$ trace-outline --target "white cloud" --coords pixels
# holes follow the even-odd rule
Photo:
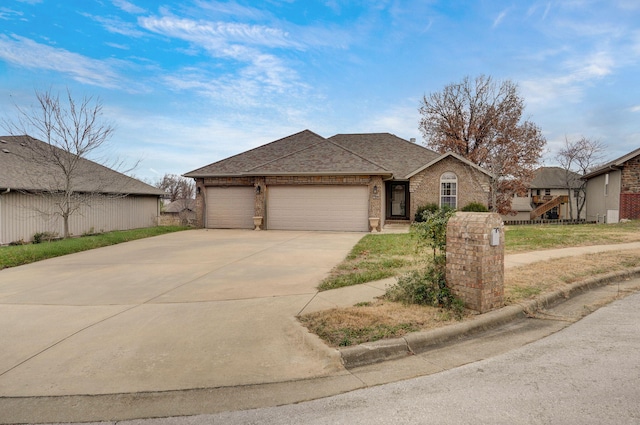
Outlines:
[[[640,113],[640,105],[635,106],[630,108],[630,112],[635,113]]]
[[[117,7],[124,11],[128,13],[135,14],[141,14],[146,12],[146,10],[126,0],[113,0],[113,4]]]
[[[505,9],[495,18],[493,23],[492,28],[495,28],[500,25],[500,24],[507,15],[508,11],[508,9]]]
[[[291,39],[285,31],[265,26],[234,23],[197,21],[169,16],[139,18],[140,25],[147,30],[192,43],[207,51],[211,55],[218,58],[236,61],[241,64],[240,69],[231,74],[220,76],[205,75],[206,71],[202,69],[185,69],[186,77],[176,76],[166,77],[173,87],[201,91],[212,96],[253,104],[258,98],[266,93],[282,93],[290,90],[295,91],[306,90],[295,71],[287,67],[279,57],[262,51],[266,48],[297,47],[299,43]]]
[[[524,80],[520,85],[524,91],[525,97],[529,103],[539,103],[543,104],[560,98],[565,102],[576,102],[580,100],[585,86],[594,80],[600,79],[612,73],[616,65],[608,51],[600,51],[584,58],[574,57],[568,61],[561,70],[559,74]]]
[[[112,33],[119,34],[131,37],[139,38],[145,35],[145,33],[139,30],[136,25],[122,20],[118,18],[110,18],[98,16],[84,15],[102,24],[104,28],[108,31]]]
[[[115,88],[120,86],[121,77],[107,61],[93,59],[62,49],[38,43],[30,39],[15,35],[11,37],[4,35],[0,35],[0,58],[20,67],[49,70],[67,74],[77,81],[83,83],[102,87]]]
[[[279,29],[260,25],[252,25],[240,23],[198,21],[168,16],[162,17],[139,17],[139,24],[144,28],[153,32],[195,43],[209,50],[217,50],[231,43],[238,43],[269,47],[292,47],[299,46],[299,43],[289,37],[288,33]]]

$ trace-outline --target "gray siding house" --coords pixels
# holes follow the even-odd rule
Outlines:
[[[59,168],[49,162],[35,159],[34,151],[45,147],[52,149],[46,143],[28,136],[0,136],[0,246],[16,241],[30,241],[35,233],[50,232],[62,236],[64,232],[60,209],[64,199],[62,195],[64,175]],[[73,186],[78,195],[74,199],[75,212],[69,217],[69,228],[71,235],[79,236],[86,233],[149,227],[156,225],[160,210],[159,198],[164,194],[161,190],[84,158],[77,162],[78,170]],[[58,150],[61,154],[72,155],[67,152]]]
[[[640,149],[637,149],[600,167],[585,175],[583,179],[587,180],[587,220],[592,221],[610,223],[616,223],[620,220],[640,219]]]

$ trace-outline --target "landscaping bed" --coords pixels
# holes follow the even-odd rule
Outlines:
[[[312,332],[317,334],[328,344],[335,347],[353,345],[385,338],[396,338],[412,332],[440,327],[457,320],[467,320],[476,314],[468,311],[455,315],[451,310],[425,305],[410,305],[381,299],[371,303],[361,303],[353,307],[334,309],[300,316],[299,320]],[[510,305],[560,289],[580,280],[611,272],[640,266],[640,250],[626,250],[601,253],[558,259],[505,270],[505,305]],[[329,277],[322,282],[320,288],[324,289],[362,283],[371,269],[384,277],[399,276],[424,264],[428,255],[417,250],[417,242],[412,234],[366,235],[353,249],[347,258],[335,268]],[[505,229],[506,254],[565,247],[640,242],[640,222],[634,221],[612,225],[602,225],[588,224],[576,226],[510,226]]]

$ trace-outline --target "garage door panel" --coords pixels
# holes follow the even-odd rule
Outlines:
[[[311,230],[368,231],[368,186],[269,186],[267,200],[267,228],[277,230]]]
[[[254,228],[253,221],[255,198],[255,189],[252,187],[207,187],[207,228],[227,228],[250,229]]]

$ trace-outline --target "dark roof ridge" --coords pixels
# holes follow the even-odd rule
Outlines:
[[[254,167],[249,168],[243,171],[250,171],[264,166],[299,153],[315,147],[321,143],[328,140],[316,133],[310,130],[303,130],[299,132],[286,137],[283,137],[279,139],[261,146],[256,147],[255,149],[265,146],[269,145],[272,143],[278,142],[281,140],[296,136],[305,132],[311,133],[321,138],[318,142],[300,149],[294,151],[284,155],[278,157],[266,162],[259,164]]]
[[[340,148],[364,160],[365,161],[370,163],[387,171],[391,171],[388,168],[369,159],[337,143],[329,139],[328,138],[327,141]],[[362,133],[365,134],[376,134],[374,133]],[[377,133],[380,134],[391,134],[389,133]]]
[[[369,136],[381,135],[387,135],[392,136],[397,139],[405,143],[410,145],[419,147],[420,148],[437,154],[442,156],[442,154],[431,149],[416,142],[412,142],[389,132],[375,132],[373,133],[339,133],[332,136],[327,139],[331,140],[333,137],[342,136],[364,136],[371,135]]]
[[[285,139],[292,138],[301,134],[305,133],[310,133],[324,140],[326,140],[325,138],[312,131],[308,129],[306,129],[298,132],[278,139],[242,152],[236,154],[226,158],[221,159],[183,174],[183,176],[186,176],[204,168],[214,165],[220,162],[229,160],[256,150],[272,145]],[[281,157],[265,163],[249,169],[250,170],[269,163],[278,159],[283,158],[289,155],[288,154]],[[297,153],[309,147],[307,147],[296,151]],[[320,141],[314,144],[313,146],[317,145]]]

